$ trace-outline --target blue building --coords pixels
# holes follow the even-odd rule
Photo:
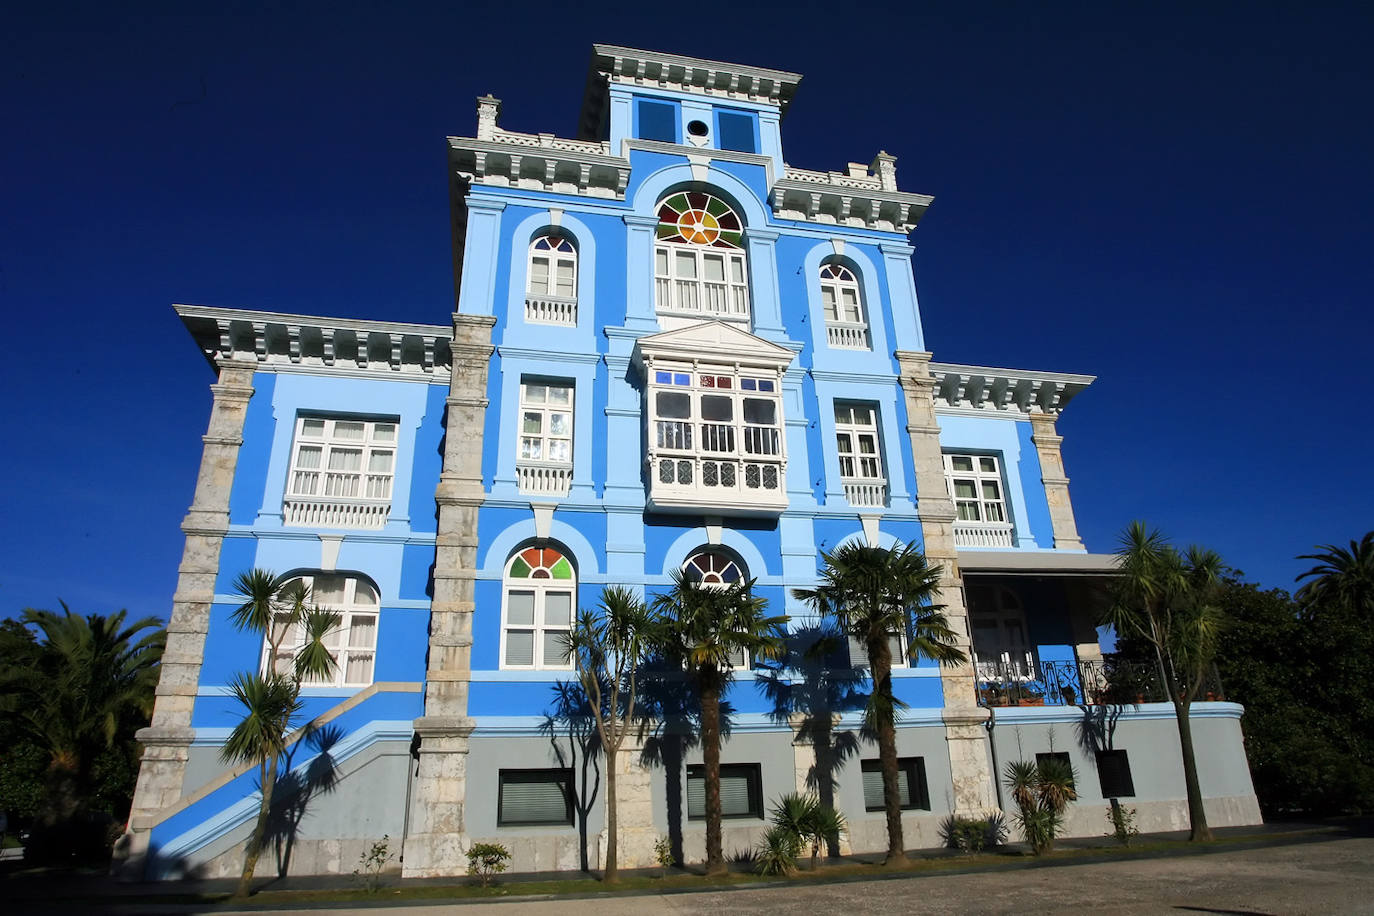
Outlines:
[[[971,661],[954,669],[909,663],[895,672],[907,845],[936,846],[941,818],[1003,808],[994,773],[1016,754],[1067,754],[1080,776],[1068,832],[1100,836],[1110,798],[1129,799],[1146,831],[1187,824],[1173,709],[1143,696],[1110,707],[1096,628],[1112,558],[1086,552],[1076,530],[1055,421],[1090,376],[936,363],[921,326],[908,239],[932,198],[898,189],[896,158],[884,152],[833,172],[795,169],[784,160],[780,125],[801,79],[798,74],[598,44],[594,49],[577,140],[502,130],[498,99],[478,99],[476,136],[449,139],[457,302],[450,324],[428,326],[178,305],[177,312],[218,375],[160,684],[125,849],[132,870],[150,877],[235,874],[259,804],[254,771],[222,765],[218,752],[237,715],[228,680],[265,662],[261,639],[231,626],[235,576],[255,566],[298,577],[342,620],[329,642],[339,664],[331,681],[305,685],[306,712],[323,726],[292,746],[265,872],[348,873],[365,847],[387,834],[408,876],[461,874],[470,842],[493,839],[511,848],[518,871],[596,866],[604,846],[602,758],[584,755],[577,722],[559,715],[559,686],[574,679],[558,635],[612,583],[654,595],[680,570],[713,582],[747,579],[800,638],[816,623],[790,590],[815,584],[820,553],[850,542],[919,545],[943,570],[942,601]],[[753,843],[773,798],[808,785],[816,754],[795,736],[801,710],[759,687],[766,674],[741,657],[730,696],[732,731],[722,753],[727,850]],[[621,865],[650,864],[655,839],[669,835],[690,861],[702,857],[700,756],[680,743],[668,754],[661,727],[644,738],[660,753],[620,755]],[[1235,705],[1216,699],[1195,707],[1201,777],[1213,825],[1258,822]],[[875,747],[862,744],[834,773],[834,799],[850,820],[849,849],[879,852],[886,842]],[[835,707],[835,730],[857,732],[859,709]],[[804,687],[804,672],[772,671],[773,685]],[[866,665],[863,651],[829,658],[836,670]]]

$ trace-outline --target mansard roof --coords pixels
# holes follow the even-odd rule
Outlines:
[[[638,364],[659,359],[717,364],[733,364],[785,369],[795,357],[795,351],[754,335],[731,323],[715,320],[704,322],[639,338],[635,344],[634,359]]]

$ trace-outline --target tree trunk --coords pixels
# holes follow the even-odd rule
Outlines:
[[[245,858],[240,880],[234,896],[243,899],[249,895],[256,865],[260,856],[269,819],[278,762],[277,754],[273,754],[260,770],[262,797],[259,813],[256,824],[245,851]]]
[[[884,864],[898,866],[907,864],[901,818],[901,801],[898,758],[896,749],[895,714],[891,681],[891,655],[885,632],[876,639],[870,637],[869,644],[870,663],[875,694],[880,698],[878,721],[876,725],[884,793],[884,799],[889,845]]]
[[[728,870],[723,853],[722,822],[722,811],[720,791],[720,741],[719,708],[720,688],[714,683],[704,683],[701,690],[701,733],[704,769],[706,870],[708,876],[725,874]],[[714,681],[714,678],[703,678],[704,681]]]
[[[606,783],[606,803],[607,843],[603,872],[603,883],[614,883],[618,881],[618,867],[617,860],[618,844],[617,821],[616,768],[617,749],[608,743],[603,748],[607,768]]]
[[[1176,718],[1182,754],[1190,823],[1190,841],[1208,842],[1213,839],[1207,820],[1199,779],[1191,730],[1189,697],[1182,700],[1174,699]]]
[[[814,753],[816,771],[815,775],[818,798],[822,805],[829,808],[835,808],[834,791],[834,756],[833,717],[828,708],[813,715]],[[828,856],[833,858],[840,855],[839,839],[838,834],[830,834],[824,838]],[[815,864],[813,855],[813,869]]]

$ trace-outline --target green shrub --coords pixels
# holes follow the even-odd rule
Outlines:
[[[389,835],[384,835],[382,839],[376,842],[359,856],[358,866],[353,872],[354,877],[367,892],[376,893],[382,885],[382,872],[391,855],[389,847]]]
[[[1139,837],[1140,831],[1136,825],[1137,813],[1136,808],[1127,808],[1120,806],[1116,799],[1112,799],[1110,808],[1107,814],[1107,819],[1112,829],[1107,835],[1114,837],[1122,846],[1128,846],[1134,838]]]
[[[969,853],[978,853],[989,847],[998,846],[1005,842],[1007,834],[1006,819],[999,813],[994,813],[985,818],[972,818],[950,815],[942,820],[939,827],[939,835],[947,847]]]
[[[764,875],[779,875],[790,876],[796,874],[798,870],[797,860],[801,847],[797,837],[783,826],[773,826],[768,829],[758,845],[755,860],[755,868],[758,873]]]
[[[660,866],[660,877],[666,877],[666,870],[677,863],[673,853],[671,839],[665,835],[656,839],[654,846],[655,861]]]
[[[495,875],[507,870],[510,853],[508,849],[499,843],[474,843],[466,853],[469,861],[468,874],[478,878],[482,887],[488,887]]]
[[[1005,770],[1004,778],[1019,811],[1014,818],[1035,855],[1040,855],[1050,851],[1063,823],[1063,813],[1068,804],[1076,799],[1075,781],[1072,767],[1057,758],[1049,758],[1038,763],[1024,760],[1009,761]]]

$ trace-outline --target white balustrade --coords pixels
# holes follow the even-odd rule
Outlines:
[[[860,507],[881,507],[886,505],[887,497],[886,480],[844,480],[843,487],[847,501],[851,506]]]
[[[519,492],[530,494],[558,496],[567,496],[570,490],[572,475],[572,467],[528,464],[518,464],[516,469]]]
[[[954,527],[955,547],[992,548],[1009,548],[1013,547],[1012,526],[1008,524],[981,524],[955,521]]]
[[[839,323],[827,323],[827,333],[829,346],[833,348],[866,350],[870,349],[868,338],[867,326],[863,324]]]
[[[283,505],[283,522],[288,527],[381,529],[386,525],[391,501],[373,501],[287,496]]]
[[[577,326],[577,298],[546,296],[526,297],[525,310],[525,320],[530,323],[570,326]]]

